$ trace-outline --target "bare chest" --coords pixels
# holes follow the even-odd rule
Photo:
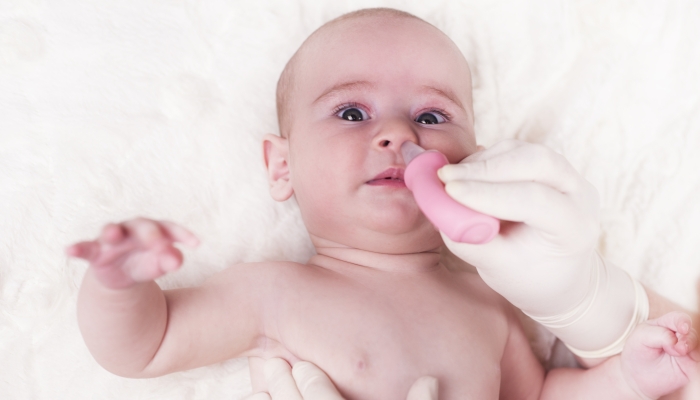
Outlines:
[[[363,282],[332,279],[326,282],[310,282],[302,288],[278,299],[278,338],[270,347],[268,353],[287,358],[311,361],[327,372],[346,399],[404,399],[412,383],[421,376],[430,375],[438,378],[442,399],[497,398],[500,381],[500,361],[506,337],[506,322],[498,305],[481,295],[482,288],[474,288],[467,282],[410,279],[387,282]]]

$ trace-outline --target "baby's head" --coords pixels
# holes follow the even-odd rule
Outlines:
[[[439,234],[419,210],[411,194],[401,181],[378,185],[375,178],[384,174],[400,177],[405,166],[399,146],[405,141],[413,141],[425,148],[439,150],[454,164],[475,151],[470,71],[467,62],[455,44],[437,28],[410,14],[390,9],[368,9],[346,14],[323,25],[306,40],[286,65],[277,86],[277,107],[281,137],[270,135],[265,137],[264,150],[273,199],[284,201],[294,194],[312,239],[383,253],[405,253],[432,250],[443,244]]]

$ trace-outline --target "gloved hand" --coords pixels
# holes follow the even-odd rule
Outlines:
[[[264,372],[268,387],[269,393],[261,392],[248,396],[243,400],[344,400],[326,374],[314,364],[305,361],[297,362],[292,369],[285,360],[278,358],[272,358],[265,361]],[[422,377],[415,382],[408,393],[407,400],[438,400],[437,379],[430,377]]]
[[[458,164],[444,166],[438,172],[448,194],[457,201],[479,212],[502,219],[500,234],[487,244],[474,245],[452,242],[446,235],[442,236],[448,248],[457,256],[475,267],[488,285],[533,319],[541,323],[561,339],[577,355],[589,358],[606,357],[620,352],[626,339],[637,324],[648,317],[648,300],[642,287],[625,272],[605,262],[595,251],[599,233],[599,202],[596,189],[578,174],[565,158],[545,146],[514,140],[507,140],[467,157]]]

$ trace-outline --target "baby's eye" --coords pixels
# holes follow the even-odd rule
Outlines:
[[[439,113],[435,112],[425,112],[416,117],[415,121],[422,124],[437,124],[442,123],[446,121],[445,117]]]
[[[339,111],[336,115],[341,118],[348,121],[363,121],[369,118],[366,112],[358,108],[351,107],[343,110]]]

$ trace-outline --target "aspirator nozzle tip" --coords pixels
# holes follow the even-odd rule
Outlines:
[[[409,141],[405,141],[401,146],[401,150],[404,161],[407,166],[416,156],[417,156],[426,150],[413,142]]]

